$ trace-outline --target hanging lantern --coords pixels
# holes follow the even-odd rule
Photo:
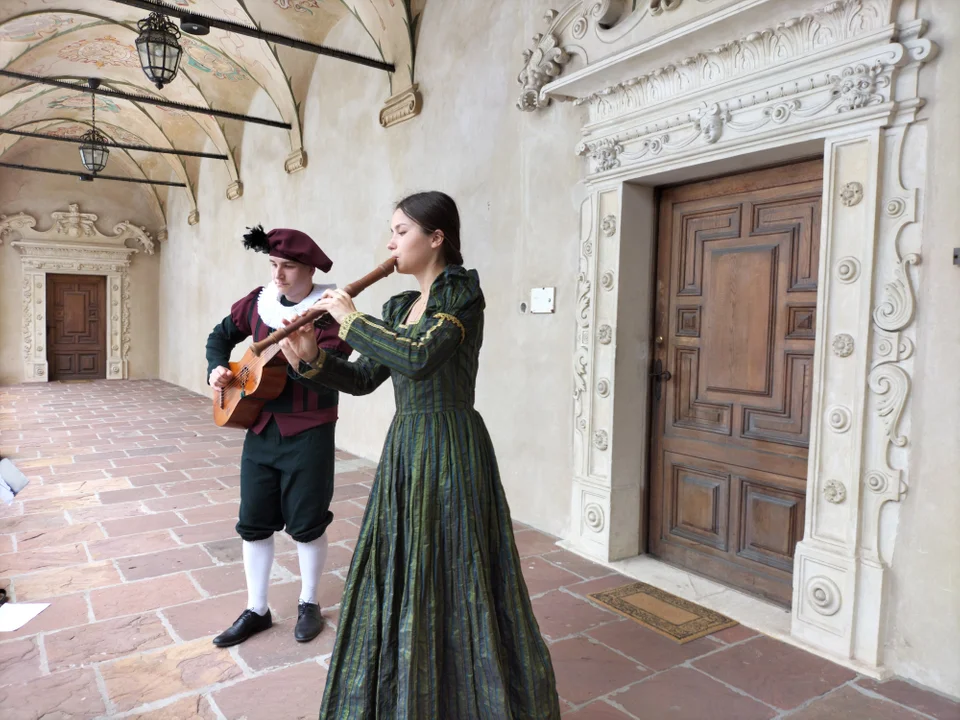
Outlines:
[[[182,52],[179,40],[181,31],[161,13],[155,11],[147,18],[138,22],[139,33],[136,42],[141,66],[147,78],[160,89],[171,82],[176,76]]]
[[[79,147],[82,164],[89,171],[94,174],[101,172],[106,166],[109,156],[109,150],[106,144],[106,140],[105,136],[94,128],[85,133],[81,137],[81,143]]]
[[[79,147],[82,165],[90,172],[95,175],[103,170],[108,162],[109,150],[106,144],[108,139],[96,129],[96,105],[95,90],[99,88],[101,81],[97,78],[88,78],[87,83],[91,91],[91,129],[81,136],[81,143]]]

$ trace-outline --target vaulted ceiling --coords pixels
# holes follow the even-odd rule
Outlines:
[[[246,114],[255,95],[264,90],[272,105],[266,118],[287,123],[290,148],[289,172],[303,166],[302,105],[317,54],[277,47],[264,41],[214,28],[206,36],[181,35],[182,56],[178,76],[159,92],[141,70],[135,45],[137,23],[150,13],[110,0],[4,0],[0,5],[0,66],[10,71],[83,84],[90,77],[100,78],[104,89],[157,97],[179,103]],[[323,45],[338,22],[359,22],[372,39],[376,54],[362,47],[341,49],[393,63],[397,70],[389,75],[391,94],[412,86],[416,31],[425,0],[166,0],[172,6]],[[231,184],[222,190],[230,198],[242,191],[238,157],[244,122],[97,94],[96,127],[114,142],[223,153]],[[0,75],[0,128],[78,137],[90,128],[91,96],[87,93]],[[197,220],[195,195],[201,161],[195,158],[113,148],[106,173],[185,183],[187,190],[144,185],[155,196],[158,209],[163,209],[171,192],[189,193],[192,223]],[[55,142],[0,133],[0,160],[27,163],[32,149]],[[63,146],[63,168],[83,172],[76,144],[56,143]],[[385,71],[370,68],[371,79]],[[322,57],[323,62],[335,63],[344,61]]]

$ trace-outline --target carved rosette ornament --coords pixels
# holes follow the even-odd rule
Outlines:
[[[807,597],[814,610],[821,615],[828,616],[834,615],[839,611],[842,602],[840,590],[834,581],[824,576],[817,576],[810,579],[806,588]]]
[[[840,193],[840,198],[843,205],[847,207],[851,207],[856,205],[863,200],[863,187],[861,183],[853,181],[849,182],[842,186]]]
[[[601,451],[606,451],[609,446],[609,442],[608,433],[603,430],[597,430],[594,434],[594,446]]]
[[[588,502],[583,507],[583,515],[584,525],[592,531],[597,533],[602,532],[605,526],[605,514],[602,506],[595,502]]]
[[[846,498],[846,489],[843,484],[836,480],[829,480],[825,485],[823,490],[824,498],[829,502],[833,504],[842,504]]]
[[[832,343],[833,353],[840,358],[846,358],[853,354],[854,350],[854,340],[852,336],[846,333],[840,333],[835,336]]]

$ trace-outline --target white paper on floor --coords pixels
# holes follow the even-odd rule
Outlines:
[[[0,606],[0,632],[12,632],[18,630],[49,606],[49,603],[13,603],[9,601]]]

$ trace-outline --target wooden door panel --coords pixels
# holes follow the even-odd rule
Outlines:
[[[103,276],[47,275],[47,308],[48,326],[47,331],[48,361],[51,380],[106,378],[106,280]]]
[[[816,161],[667,190],[661,198],[656,333],[665,340],[654,352],[670,375],[655,409],[652,447],[650,549],[653,553],[789,604],[793,550],[802,533],[814,348],[823,163]]]

